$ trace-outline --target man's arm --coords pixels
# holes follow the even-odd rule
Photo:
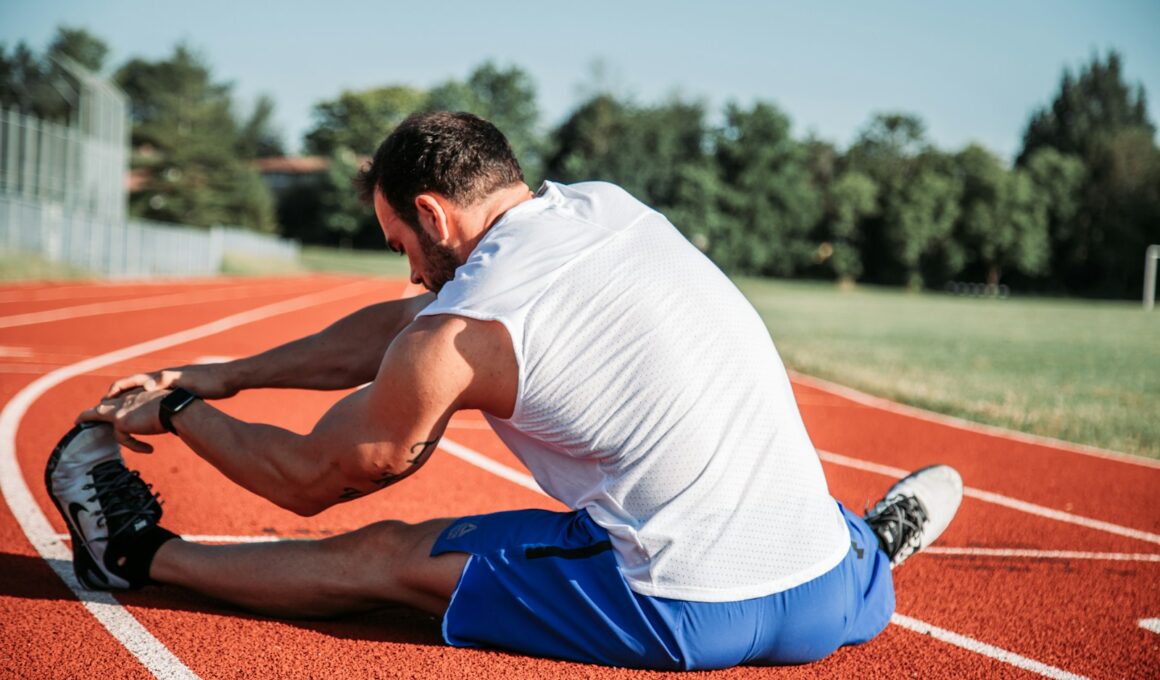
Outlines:
[[[250,357],[217,364],[190,365],[128,376],[113,383],[104,397],[112,398],[137,388],[153,391],[183,387],[206,399],[228,398],[241,390],[268,387],[291,387],[323,390],[344,389],[368,383],[374,378],[388,346],[434,297],[431,293],[410,298],[381,303],[364,308],[345,317],[319,332]]]
[[[306,436],[272,426],[242,422],[203,402],[196,402],[172,419],[177,432],[193,450],[236,483],[296,513],[310,516],[338,503],[377,491],[410,475],[430,457],[452,414],[462,408],[477,408],[508,418],[514,406],[518,376],[511,342],[501,324],[448,316],[422,317],[409,326],[389,348],[374,383],[340,400]],[[153,434],[162,431],[157,417],[159,399],[167,392],[136,392],[104,402],[82,414],[80,419],[112,421],[122,442],[133,448],[131,434]]]

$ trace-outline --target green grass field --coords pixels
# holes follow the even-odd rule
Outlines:
[[[865,286],[843,292],[833,285],[746,279],[737,282],[762,315],[788,367],[901,402],[976,421],[1160,459],[1160,313],[1144,313],[1138,303],[1037,299],[973,299],[933,293],[917,294]]]

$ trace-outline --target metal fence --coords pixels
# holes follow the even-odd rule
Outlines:
[[[54,261],[65,262],[109,277],[128,277],[213,275],[219,272],[226,252],[293,261],[298,258],[299,244],[235,227],[222,226],[205,229],[126,219],[128,152],[128,125],[125,96],[113,86],[72,63],[61,63],[74,78],[76,108],[67,124],[43,121],[16,111],[0,109],[0,249],[36,254]]]
[[[134,220],[115,223],[91,217],[78,211],[65,209],[60,203],[16,199],[0,194],[0,249],[37,254],[54,261],[65,262],[99,274],[115,278],[200,276],[218,274],[227,252],[296,262],[299,252],[299,243],[235,227],[221,226],[204,229]]]

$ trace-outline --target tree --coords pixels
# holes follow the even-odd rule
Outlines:
[[[1142,286],[1143,270],[1140,257],[1149,244],[1160,242],[1160,151],[1153,140],[1153,134],[1145,128],[1137,127],[1120,131],[1102,138],[1089,152],[1087,162],[1088,171],[1082,206],[1076,218],[1076,228],[1072,241],[1059,244],[1069,255],[1068,261],[1076,264],[1065,273],[1065,280],[1071,289],[1118,297],[1137,297]]]
[[[134,165],[149,177],[141,190],[130,195],[130,210],[135,216],[202,226],[233,224],[269,231],[275,227],[273,201],[256,171],[237,156],[240,134],[238,121],[234,118],[230,86],[214,82],[208,66],[185,45],[178,45],[170,57],[157,61],[132,59],[115,72],[115,79],[130,98],[130,113],[133,123]]]
[[[829,255],[824,258],[840,281],[849,282],[856,280],[862,275],[863,267],[860,249],[862,240],[860,224],[865,218],[873,216],[878,209],[878,186],[867,174],[850,170],[841,174],[829,187],[827,199],[827,218],[828,230],[824,243],[829,244]]]
[[[730,190],[723,192],[723,212],[739,226],[730,234],[736,241],[728,244],[710,243],[708,251],[712,257],[720,249],[729,249],[729,258],[722,257],[718,263],[740,273],[787,276],[794,273],[812,260],[816,247],[808,235],[822,214],[822,196],[812,185],[805,148],[790,136],[790,122],[787,116],[771,103],[759,102],[747,111],[733,103],[726,107],[724,125],[715,136],[715,159],[722,181]]]
[[[865,212],[859,222],[862,262],[867,280],[882,283],[914,283],[921,256],[932,244],[922,243],[912,247],[905,245],[906,234],[919,236],[918,225],[912,224],[913,229],[905,229],[891,220],[902,214],[914,215],[914,210],[903,208],[900,203],[915,195],[909,185],[917,179],[924,166],[932,165],[929,158],[934,152],[925,137],[925,126],[916,115],[893,112],[874,115],[863,129],[843,160],[846,171],[858,172],[870,180],[877,188],[877,207]],[[901,251],[908,248],[913,256],[913,262],[907,264],[907,257]]]
[[[353,187],[353,182],[359,168],[359,157],[351,150],[340,146],[329,158],[327,176],[320,195],[324,226],[331,232],[337,236],[339,244],[349,248],[360,231],[370,230],[375,235],[380,234],[377,222],[368,219],[368,212],[358,199]]]
[[[962,186],[951,177],[932,169],[921,169],[906,182],[888,187],[883,212],[886,238],[892,248],[892,253],[904,269],[906,285],[913,289],[921,288],[925,282],[922,272],[925,258],[934,259],[948,252],[946,247],[951,238],[956,220],[959,214],[959,198]]]
[[[1142,84],[1132,88],[1123,82],[1121,58],[1117,51],[1110,51],[1103,62],[1097,56],[1074,77],[1068,69],[1064,71],[1058,92],[1049,107],[1039,109],[1032,116],[1025,131],[1023,147],[1018,160],[1018,165],[1023,165],[1033,152],[1044,147],[1053,148],[1061,152],[1087,156],[1100,139],[1127,129],[1141,128],[1151,135],[1155,135],[1155,128],[1147,116],[1145,93]]]
[[[103,41],[84,30],[60,26],[44,54],[40,57],[22,41],[9,52],[5,45],[0,44],[0,106],[12,108],[44,120],[67,122],[73,114],[77,103],[77,89],[72,77],[61,65],[62,58],[68,59],[93,72],[101,71],[109,49]]]
[[[64,57],[70,59],[91,72],[98,73],[102,71],[109,49],[105,42],[89,33],[83,29],[60,26],[47,51],[47,55],[50,60],[54,60]]]
[[[955,156],[963,190],[956,242],[966,250],[966,258],[978,266],[988,284],[997,285],[1005,269],[1015,270],[1027,276],[1046,274],[1049,261],[1049,236],[1048,205],[1038,186],[1026,172],[1006,169],[995,155],[977,145],[971,145]]]
[[[545,166],[548,178],[566,182],[601,180],[614,182],[668,216],[674,224],[703,248],[713,241],[723,226],[717,203],[720,181],[711,157],[707,153],[708,137],[703,104],[675,99],[650,107],[640,107],[605,93],[598,93],[586,101],[551,134],[551,150]]]
[[[257,158],[284,156],[285,152],[281,136],[273,127],[272,119],[275,105],[273,99],[266,95],[262,95],[258,99],[250,116],[240,127],[235,145],[235,151],[240,158],[251,160]]]
[[[599,94],[581,104],[552,134],[552,150],[546,161],[545,172],[548,178],[565,182],[600,179],[616,182],[629,178],[631,161],[623,151],[630,142],[633,110],[631,106],[609,95]],[[626,187],[631,193],[634,189]]]
[[[423,108],[429,111],[445,110],[470,112],[488,120],[497,126],[506,136],[530,183],[536,184],[543,171],[543,145],[538,128],[539,111],[536,101],[536,88],[530,75],[515,65],[502,69],[489,60],[475,68],[465,81],[449,80],[430,90]]]
[[[1103,61],[1097,56],[1074,76],[1066,69],[1051,105],[1036,112],[1029,121],[1018,163],[1020,167],[1029,168],[1034,158],[1049,158],[1039,154],[1047,149],[1080,159],[1086,169],[1079,187],[1071,194],[1079,199],[1073,215],[1064,221],[1058,209],[1050,216],[1053,257],[1058,279],[1068,291],[1122,297],[1137,295],[1142,281],[1141,252],[1151,242],[1156,242],[1160,220],[1160,153],[1155,142],[1156,129],[1148,116],[1143,86],[1130,87],[1123,79],[1120,56],[1113,50]],[[1059,157],[1053,157],[1049,164],[1063,171]]]
[[[307,153],[326,156],[334,154],[342,147],[361,155],[371,155],[390,132],[408,115],[425,107],[427,100],[427,94],[410,86],[395,85],[359,91],[344,90],[337,99],[316,103],[311,114],[315,124],[304,136],[304,147]]]

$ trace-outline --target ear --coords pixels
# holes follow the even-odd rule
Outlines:
[[[449,239],[449,215],[445,205],[445,199],[435,193],[421,193],[414,199],[420,225],[436,243],[441,243]]]

